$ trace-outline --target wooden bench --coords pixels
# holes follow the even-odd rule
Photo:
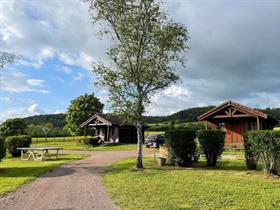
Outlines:
[[[41,161],[45,159],[49,159],[50,161],[52,153],[51,155],[49,152],[50,151],[55,151],[54,155],[56,160],[58,159],[58,154],[61,149],[62,151],[62,148],[46,147],[41,147],[37,148],[32,147],[28,148],[18,148],[16,149],[21,150],[21,160],[28,160],[31,158],[35,161]],[[28,157],[23,157],[26,156]]]

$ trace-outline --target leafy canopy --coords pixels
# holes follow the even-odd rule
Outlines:
[[[177,64],[184,64],[185,60],[185,53],[188,48],[186,43],[189,38],[187,29],[183,25],[171,21],[161,9],[161,1],[155,0],[89,0],[90,4],[90,12],[94,23],[100,22],[100,35],[109,34],[112,41],[110,46],[107,51],[107,55],[112,62],[109,65],[101,62],[93,65],[93,71],[98,75],[98,80],[97,84],[104,86],[109,90],[112,106],[117,113],[122,114],[128,118],[137,122],[141,119],[146,107],[151,101],[151,97],[158,91],[168,86],[180,78],[176,72]]]
[[[16,119],[9,119],[2,123],[0,127],[0,136],[8,137],[9,136],[13,136],[22,135],[26,134],[26,131],[27,125],[23,119],[19,118],[14,118]]]
[[[69,128],[72,134],[76,135],[80,135],[83,134],[83,130],[81,129],[80,125],[92,116],[97,113],[101,113],[103,109],[104,106],[96,96],[92,93],[93,94],[85,94],[81,96],[78,97],[72,101],[71,100],[71,104],[68,109],[66,119],[67,125],[66,123],[67,128]]]
[[[9,64],[13,63],[16,58],[17,57],[13,54],[7,52],[1,51],[0,52],[0,70],[7,64]]]

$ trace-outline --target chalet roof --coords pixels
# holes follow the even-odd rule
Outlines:
[[[97,113],[91,117],[83,123],[81,125],[82,128],[87,126],[96,120],[98,120],[102,122],[103,124],[111,126],[114,125],[132,125],[127,122],[116,116],[114,116],[110,114],[105,114]]]
[[[267,114],[257,110],[240,104],[230,100],[225,102],[220,105],[219,105],[203,114],[198,117],[198,120],[201,121],[206,120],[220,111],[226,108],[231,107],[243,112],[247,114],[252,116],[253,117],[259,117],[265,119],[269,119],[267,118],[273,119],[267,115],[269,114]]]

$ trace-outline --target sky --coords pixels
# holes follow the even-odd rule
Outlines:
[[[167,115],[183,109],[199,106],[216,105],[230,99],[255,108],[280,107],[280,0],[268,0],[264,1],[256,0],[218,0],[167,0],[163,7],[173,21],[180,22],[186,26],[191,36],[188,44],[191,48],[188,53],[186,66],[177,69],[181,79],[175,84],[152,97],[152,105],[146,108],[146,115]],[[103,103],[107,104],[108,100],[106,89],[94,87],[95,76],[91,71],[91,64],[100,60],[106,60],[106,49],[109,45],[109,40],[101,40],[97,37],[96,28],[91,24],[87,3],[77,0],[0,0],[0,50],[15,53],[20,56],[16,63],[8,66],[0,72],[0,122],[8,118],[28,116],[42,114],[65,113],[71,101],[81,94],[93,92]]]

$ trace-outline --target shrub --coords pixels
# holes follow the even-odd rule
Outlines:
[[[193,158],[196,150],[196,145],[194,140],[196,136],[196,132],[193,130],[174,130],[170,131],[166,131],[165,134],[166,138],[166,142],[168,149],[171,163],[173,163],[179,166],[191,166],[193,162]]]
[[[259,155],[255,152],[252,150],[252,146],[251,142],[252,140],[255,141],[251,138],[254,138],[254,134],[253,136],[252,133],[246,133],[244,136],[244,140],[245,158],[245,162],[248,169],[252,170],[256,170],[259,158]]]
[[[0,136],[0,162],[2,158],[3,159],[5,157],[6,153],[6,151],[5,138]]]
[[[83,137],[82,140],[83,144],[87,146],[98,146],[99,142],[98,143],[98,138],[96,137]]]
[[[207,166],[213,167],[211,166],[216,166],[217,160],[218,158],[222,153],[224,149],[224,146],[225,132],[219,130],[213,131],[215,130],[204,130],[199,132],[198,137],[201,148],[206,157],[207,162]]]
[[[264,170],[271,174],[279,175],[280,173],[280,132],[278,131],[249,131],[247,134],[247,142],[249,143],[250,149],[254,154],[258,154],[262,164]]]
[[[6,138],[6,140],[7,148],[10,154],[14,157],[20,156],[21,154],[20,150],[17,150],[17,148],[24,147],[29,147],[31,143],[31,137],[27,135],[22,135],[20,136],[10,136]]]

